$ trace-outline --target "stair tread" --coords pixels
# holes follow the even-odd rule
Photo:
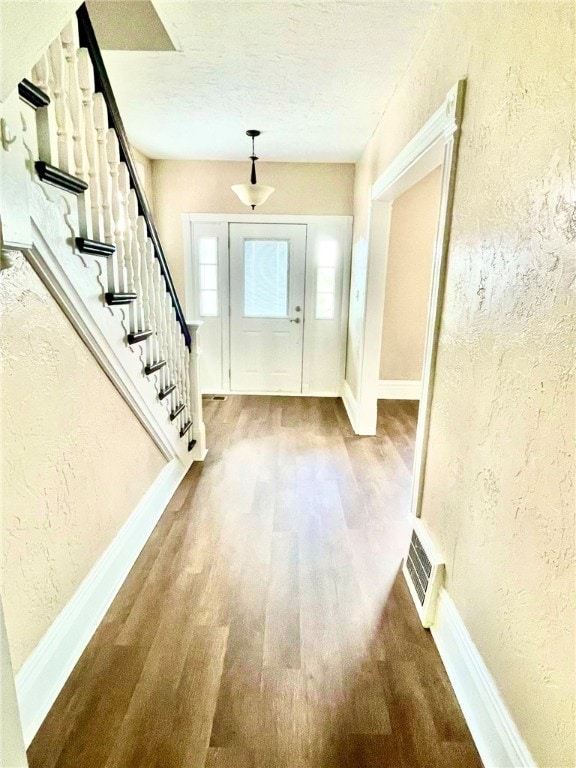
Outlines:
[[[187,432],[188,432],[192,425],[192,420],[188,420],[181,429],[180,432],[180,437],[184,437]]]
[[[24,78],[18,85],[18,92],[20,99],[35,109],[47,106],[51,102],[49,95],[43,90],[26,78]]]
[[[138,343],[150,337],[154,332],[150,329],[144,329],[142,330],[136,331],[127,335],[127,340],[130,345]]]
[[[161,360],[145,365],[145,373],[148,375],[155,372],[160,369],[166,365],[166,360]]]
[[[160,401],[164,399],[176,389],[176,385],[174,384],[169,384],[165,389],[160,391],[158,396],[159,396]]]
[[[185,407],[184,403],[179,403],[170,414],[170,420],[172,421],[183,411]]]
[[[129,304],[133,302],[137,298],[137,294],[133,293],[117,293],[107,292],[105,295],[106,303],[111,306]]]
[[[76,246],[79,251],[86,254],[97,256],[102,256],[107,258],[113,255],[115,251],[115,246],[112,244],[81,237],[76,237],[75,240]]]
[[[83,180],[57,167],[43,161],[35,161],[35,167],[36,171],[41,181],[77,195],[84,191],[88,188],[88,184]]]

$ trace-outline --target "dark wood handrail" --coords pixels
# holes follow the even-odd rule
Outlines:
[[[77,11],[79,30],[80,45],[88,50],[94,70],[96,92],[102,93],[107,106],[110,127],[114,129],[118,138],[121,159],[127,166],[132,186],[137,196],[139,212],[145,219],[149,236],[153,244],[155,256],[159,262],[161,271],[186,343],[187,347],[191,349],[191,338],[180,302],[175,289],[172,278],[142,184],[138,176],[135,163],[131,153],[129,142],[106,70],[87,7],[84,3]]]

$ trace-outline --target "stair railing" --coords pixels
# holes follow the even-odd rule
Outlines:
[[[75,248],[81,253],[106,258],[106,289],[104,299],[110,307],[123,306],[128,327],[125,343],[144,345],[144,375],[154,378],[158,391],[158,399],[166,408],[181,437],[186,437],[190,451],[195,445],[193,419],[201,416],[201,399],[197,374],[197,327],[187,326],[125,131],[86,6],[83,5],[33,68],[31,79],[22,81],[19,88],[20,96],[35,107],[38,144],[37,173],[41,180],[75,194],[78,202],[78,235]]]

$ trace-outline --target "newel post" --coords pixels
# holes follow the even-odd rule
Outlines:
[[[187,323],[191,338],[190,362],[191,400],[191,404],[193,424],[192,428],[193,438],[196,442],[192,452],[192,460],[203,461],[207,453],[206,440],[206,432],[203,417],[202,396],[199,361],[200,353],[199,338],[202,321],[196,321]]]

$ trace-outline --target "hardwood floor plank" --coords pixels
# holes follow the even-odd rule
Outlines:
[[[480,762],[429,632],[423,630],[399,568],[410,537],[409,496],[417,404],[400,401],[380,401],[377,437],[355,437],[339,399],[232,396],[223,401],[204,401],[210,451],[204,464],[195,464],[184,479],[28,751],[30,768],[384,768],[480,768]]]
[[[253,752],[249,750],[240,750],[236,748],[209,748],[205,764],[206,768],[255,768]]]
[[[298,542],[295,534],[274,532],[273,536],[266,613],[264,640],[264,667],[300,669],[300,621],[298,555]]]
[[[206,760],[228,639],[228,629],[224,627],[194,627],[192,641],[189,646],[187,660],[177,686],[175,706],[168,713],[171,723],[171,728],[156,751],[157,766],[165,768],[203,768]]]
[[[211,747],[250,749],[258,739],[261,726],[260,712],[261,706],[261,678],[263,665],[268,575],[270,563],[272,536],[270,508],[267,517],[262,513],[247,516],[247,545],[243,569],[237,586],[234,615],[231,620],[223,671],[210,742]]]

